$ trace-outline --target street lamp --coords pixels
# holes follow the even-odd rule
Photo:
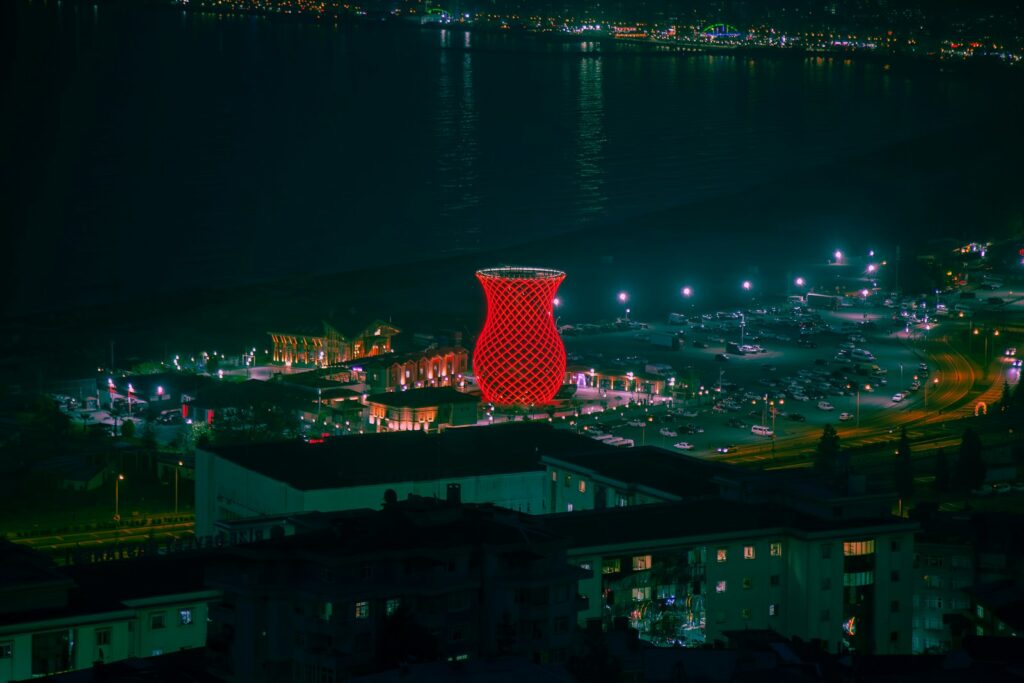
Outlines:
[[[115,481],[115,513],[113,517],[113,520],[118,523],[120,522],[119,507],[119,482],[125,479],[124,475],[119,473]]]
[[[837,264],[841,262],[843,255],[841,251],[842,250],[836,250],[834,253],[834,257]]]
[[[129,417],[133,416],[132,415],[132,400],[133,387],[130,382],[127,387],[127,391],[128,407]]]
[[[179,460],[175,469],[175,503],[174,510],[175,514],[178,514],[179,508],[179,475],[180,469],[183,465],[183,461]]]
[[[692,296],[693,292],[692,288],[689,286],[684,286],[681,291],[682,296],[683,296],[688,298]]]
[[[924,408],[927,412],[928,404],[928,392],[929,384],[937,385],[939,382],[939,377],[934,377],[931,382],[924,382]]]
[[[742,283],[742,288],[746,291],[750,291],[752,287],[752,283],[748,280]]]
[[[806,283],[805,279],[802,277],[798,277],[795,279],[795,283],[797,287],[803,287]]]
[[[858,382],[857,388],[856,401],[856,425],[859,429],[860,425],[860,398],[861,386]],[[864,385],[864,389],[870,391],[871,389],[870,384]]]

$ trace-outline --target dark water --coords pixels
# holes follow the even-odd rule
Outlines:
[[[165,10],[16,0],[4,4],[3,138],[3,216],[9,243],[7,304],[16,312],[135,300],[142,296],[261,281],[309,272],[328,272],[475,253],[486,263],[493,249],[516,244],[539,265],[603,263],[610,272],[598,280],[610,290],[629,284],[625,271],[646,272],[654,261],[709,279],[718,271],[740,274],[790,258],[951,234],[1006,230],[1020,220],[1021,81],[1004,75],[956,74],[843,60],[712,57],[617,49],[597,43],[556,43],[515,36],[213,16]],[[672,272],[665,283],[689,277]]]

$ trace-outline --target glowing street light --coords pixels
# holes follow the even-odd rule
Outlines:
[[[869,257],[874,257],[875,255],[875,251],[873,250],[869,250]]]
[[[119,482],[125,479],[124,474],[119,474],[115,480],[115,513],[113,517],[114,521],[119,523],[121,519],[119,513]]]
[[[742,288],[747,291],[750,291],[752,287],[752,283],[748,280],[749,281],[744,281],[742,284]]]
[[[874,273],[878,267],[874,264],[868,264],[867,268],[867,272],[870,273]]]
[[[863,298],[867,298],[869,295],[869,290],[865,289],[862,289],[861,291],[861,295]]]
[[[682,296],[687,297],[688,297],[692,296],[693,292],[692,288],[689,286],[684,286],[681,291]]]
[[[560,306],[561,302],[560,298],[557,297],[553,299],[553,304],[556,308]]]
[[[802,277],[797,277],[795,281],[796,286],[801,287],[803,287],[806,283],[805,279]]]
[[[841,262],[843,255],[841,251],[842,250],[837,250],[834,252],[834,256],[836,263]]]
[[[624,303],[628,301],[628,294],[624,291],[623,291],[618,294],[618,300],[622,303]]]
[[[176,515],[179,510],[179,475],[180,469],[184,464],[182,460],[179,460],[175,469],[175,502],[174,509]]]

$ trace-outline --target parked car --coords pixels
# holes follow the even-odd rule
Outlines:
[[[628,425],[632,427],[643,427],[646,425],[645,424],[642,420],[638,420],[634,419],[627,422]]]
[[[681,450],[692,450],[694,447],[692,443],[686,442],[679,442],[674,444],[674,448]]]
[[[817,403],[817,408],[824,411],[830,411],[834,410],[834,406],[830,402],[822,400]]]
[[[737,428],[742,429],[746,429],[747,425],[741,420],[737,418],[731,418],[727,423],[728,426]]]
[[[793,412],[788,414],[788,419],[792,421],[799,422],[805,422],[806,420],[805,416],[800,413]]]
[[[727,354],[723,353],[719,353],[715,355],[715,360],[720,361],[728,361],[731,359],[730,358]]]
[[[691,344],[694,348],[699,348],[703,349],[708,348],[708,344],[702,341],[698,340],[694,340]]]
[[[848,412],[843,412],[839,414],[839,420],[845,422],[854,419],[854,415]]]
[[[668,427],[664,427],[659,430],[659,432],[662,436],[669,437],[677,437],[678,433],[674,430]]]
[[[907,396],[902,392],[898,392],[892,396],[891,402],[898,403],[904,400]]]
[[[724,454],[730,453],[734,447],[732,446],[720,446],[715,449],[717,453]]]

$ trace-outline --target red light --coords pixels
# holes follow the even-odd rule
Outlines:
[[[324,439],[322,438],[312,438],[308,440],[309,445],[310,444],[320,444],[324,443]]]
[[[483,287],[487,301],[487,314],[484,326],[474,350],[473,366],[485,400],[500,405],[543,405],[551,403],[564,380],[566,360],[564,346],[555,326],[552,309],[555,292],[566,275],[559,271],[537,268],[501,267],[478,271],[476,275]]]

